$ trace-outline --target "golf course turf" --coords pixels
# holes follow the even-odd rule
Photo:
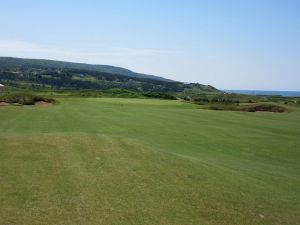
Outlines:
[[[60,225],[99,224],[154,224],[183,225],[187,224],[214,225],[250,225],[257,224],[296,225],[300,223],[300,108],[294,108],[288,113],[279,113],[216,111],[202,109],[197,105],[168,100],[105,98],[66,98],[60,97],[57,104],[46,106],[0,106],[0,225],[37,225],[56,224]]]

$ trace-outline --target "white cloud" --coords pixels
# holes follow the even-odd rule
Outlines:
[[[28,56],[33,56],[35,53],[37,57],[43,56],[48,57],[56,56],[65,57],[70,57],[78,55],[77,53],[63,49],[44,46],[33,43],[19,41],[5,40],[0,40],[0,54],[4,56],[4,55],[13,56],[26,56],[28,53]]]

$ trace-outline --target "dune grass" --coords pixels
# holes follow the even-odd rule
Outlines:
[[[0,107],[0,224],[168,224],[284,224],[300,224],[300,110],[296,108],[290,113],[257,113],[203,110],[196,105],[176,101],[141,99],[81,98],[59,98],[59,104],[47,107],[29,106],[18,107],[10,106]]]

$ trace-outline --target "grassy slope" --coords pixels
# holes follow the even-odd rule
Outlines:
[[[300,110],[286,114],[230,112],[222,112],[197,109],[198,106],[172,101],[132,99],[61,99],[61,104],[48,107],[0,107],[0,224],[190,224],[300,224],[300,163]]]

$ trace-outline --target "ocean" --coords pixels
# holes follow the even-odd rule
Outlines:
[[[300,91],[272,91],[254,90],[222,90],[229,93],[250,94],[251,95],[278,95],[286,97],[300,97]]]

